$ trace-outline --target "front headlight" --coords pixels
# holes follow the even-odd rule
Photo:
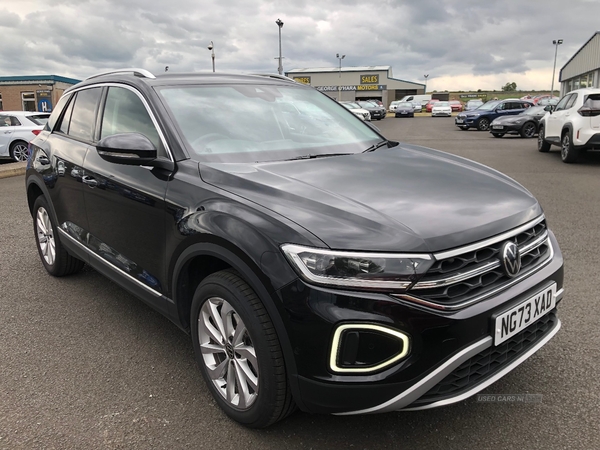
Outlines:
[[[400,254],[349,252],[320,249],[307,247],[291,244],[285,244],[280,247],[292,265],[303,279],[311,283],[327,286],[383,291],[404,291],[419,279],[433,264],[433,258],[427,254]]]

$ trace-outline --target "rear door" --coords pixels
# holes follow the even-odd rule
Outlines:
[[[14,131],[14,127],[11,122],[11,116],[7,115],[0,114],[0,156],[9,156],[9,145],[11,141]]]
[[[125,279],[135,284],[151,295],[144,298],[160,310],[166,307],[160,296],[166,286],[165,247],[165,227],[166,215],[164,199],[167,186],[167,178],[161,170],[148,167],[112,163],[101,158],[96,148],[92,147],[85,158],[84,171],[90,182],[84,189],[85,204],[92,237],[90,241],[91,249],[108,264],[126,275]],[[152,141],[162,157],[172,159],[167,151],[165,142],[143,96],[130,86],[110,85],[107,89],[99,117],[96,143],[103,138],[116,134],[135,132],[143,134]]]
[[[545,135],[547,139],[551,138],[554,140],[560,140],[563,125],[570,114],[568,109],[568,105],[573,103],[576,99],[577,93],[571,93],[573,94],[568,94],[560,100],[555,109],[548,117],[546,120],[546,126]]]

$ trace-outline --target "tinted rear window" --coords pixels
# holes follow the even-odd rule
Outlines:
[[[35,115],[27,116],[27,119],[31,121],[37,125],[45,125],[48,121],[50,114],[38,114],[40,115]]]

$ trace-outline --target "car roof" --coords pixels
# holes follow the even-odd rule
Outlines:
[[[25,111],[4,111],[0,110],[0,115],[13,115],[30,116],[35,115],[37,116],[41,115],[45,115],[50,116],[50,113],[46,112]]]
[[[154,75],[149,72],[142,69],[122,69],[122,70],[94,75],[67,89],[65,93],[87,86],[109,82],[113,82],[129,84],[135,86],[162,86],[185,85],[251,84],[280,85],[294,85],[292,86],[311,88],[286,77],[275,74],[263,74],[219,73],[208,72],[196,73],[180,73],[170,72]]]

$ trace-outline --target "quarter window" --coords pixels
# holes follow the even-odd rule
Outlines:
[[[167,156],[156,129],[143,103],[135,93],[128,89],[116,87],[110,87],[107,96],[102,120],[101,139],[109,136],[121,133],[139,133],[147,137],[154,145],[157,150],[159,156]]]

